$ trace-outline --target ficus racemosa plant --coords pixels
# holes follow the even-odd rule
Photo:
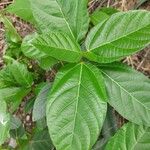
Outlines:
[[[150,44],[150,12],[142,10],[133,10],[126,12],[120,12],[112,8],[103,8],[94,12],[93,14],[89,15],[87,7],[88,0],[16,0],[1,12],[1,20],[4,24],[6,33],[6,37],[8,44],[8,48],[5,52],[4,57],[5,64],[0,72],[0,144],[3,144],[7,138],[12,138],[13,131],[19,132],[21,124],[12,114],[16,111],[22,100],[30,93],[34,93],[34,98],[28,100],[33,114],[33,120],[35,123],[32,133],[27,133],[13,137],[17,142],[17,148],[20,150],[30,149],[41,150],[48,150],[52,149],[61,150],[98,150],[102,149],[111,150],[146,150],[150,149],[150,80],[141,73],[122,63],[122,59],[139,51]],[[29,35],[22,39],[15,29],[6,15],[7,13],[11,13],[32,24],[37,31]],[[112,109],[116,110],[119,114],[127,120],[127,123],[117,131],[113,117]],[[55,68],[58,71],[52,84],[44,79],[44,73]],[[30,65],[31,60],[38,64],[36,69]],[[15,127],[11,124],[17,124]],[[114,130],[109,134],[112,129]]]

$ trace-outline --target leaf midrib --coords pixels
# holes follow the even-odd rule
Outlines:
[[[70,26],[69,23],[68,24],[66,17],[65,19],[65,14],[64,14],[62,9],[58,1],[59,0],[56,0],[56,4],[57,3],[63,18],[64,18],[64,20],[73,38],[75,38]]]
[[[40,46],[46,47],[44,46],[49,47],[55,49],[67,51],[73,52],[79,54],[80,54],[80,51],[76,51],[69,49],[56,47],[53,47],[49,45],[43,44],[33,44],[38,46],[42,47]],[[35,45],[35,47],[36,47],[36,46]]]
[[[82,74],[83,64],[81,64],[80,69],[79,79],[78,86],[79,84],[77,91],[77,98],[76,96],[77,101],[75,109],[75,114],[73,115],[75,115],[74,119],[73,123],[74,121],[73,126],[72,137],[71,144],[72,147],[74,135],[76,120],[77,116],[78,111],[77,113],[78,109],[78,105],[79,101],[80,90],[81,84]]]
[[[125,87],[123,87],[116,81],[112,78],[106,73],[102,70],[101,70],[103,74],[104,74],[113,82],[121,88],[119,89],[122,89],[124,91],[133,98],[147,110],[149,110],[150,112],[150,109],[148,108],[135,97],[125,89],[123,88]]]
[[[147,27],[150,26],[150,24],[147,25],[139,29],[129,33],[116,39],[109,41],[98,46],[89,50],[91,52],[97,49],[102,47],[103,46],[108,45],[116,41],[126,37],[136,32],[138,32],[138,31]]]

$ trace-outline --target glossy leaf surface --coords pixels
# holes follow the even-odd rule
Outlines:
[[[85,53],[85,57],[86,57],[92,61],[98,62],[101,63],[107,63],[122,59],[124,57],[132,54],[142,49],[150,43],[150,12],[141,10],[136,11],[120,12],[113,15],[108,19],[105,20],[93,28],[87,37],[86,42],[86,49],[89,50]]]
[[[47,55],[55,58],[61,60],[69,62],[78,62],[80,59],[81,58],[80,49],[79,45],[75,42],[73,38],[69,37],[67,34],[59,32],[53,33],[55,32],[50,32],[52,33],[44,34],[43,34],[39,36],[33,40],[32,45],[41,52],[43,52],[47,54]]]
[[[71,64],[63,68],[57,75],[50,93],[47,103],[47,123],[49,130],[50,135],[55,146],[57,150],[88,150],[93,146],[97,139],[103,124],[105,118],[107,106],[106,101],[106,97],[104,85],[102,76],[99,71],[95,66],[88,64],[81,63],[75,65]]]
[[[105,67],[101,67],[101,69],[105,78],[106,87],[108,96],[108,101],[112,107],[114,107],[116,111],[118,111],[122,116],[130,121],[140,125],[141,124],[145,125],[150,126],[150,99],[149,101],[150,95],[150,91],[149,93],[150,85],[150,80],[142,74],[125,65],[118,63],[114,63],[116,64],[106,65]]]
[[[135,124],[131,123],[127,123],[114,135],[115,136],[111,138],[106,147],[105,150],[114,150],[118,149],[127,150],[149,150],[150,144],[150,128],[142,126],[139,126]]]
[[[42,51],[41,51],[35,47],[32,43],[33,40],[37,37],[38,37],[38,34],[36,33],[29,35],[24,38],[21,46],[21,49],[25,56],[26,56],[37,61],[38,61],[39,66],[43,69],[46,70],[50,69],[52,66],[58,62],[58,60],[52,57],[47,55],[47,54]]]
[[[70,35],[75,38],[75,39],[80,40],[84,37],[88,29],[89,21],[87,6],[87,0],[35,0],[29,0],[31,1],[31,3],[33,14],[38,25],[38,26],[41,30],[44,33],[48,31],[55,31],[57,30],[62,31]]]

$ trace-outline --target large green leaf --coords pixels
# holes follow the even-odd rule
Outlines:
[[[108,96],[108,102],[125,118],[137,124],[141,125],[141,124],[145,125],[150,126],[150,91],[149,93],[150,85],[150,80],[142,74],[125,65],[118,63],[114,63],[116,64],[112,64],[101,67],[101,69],[104,75],[105,79]]]
[[[66,34],[61,32],[55,32],[57,33],[52,32],[51,33],[45,34],[43,34],[39,36],[32,41],[32,45],[38,49],[40,51],[45,53],[49,56],[51,56],[57,59],[70,62],[78,62],[80,60],[81,56],[80,48],[78,44],[74,41],[74,39],[70,37]]]
[[[148,11],[139,10],[137,11],[120,12],[113,15],[108,19],[107,19],[100,23],[92,29],[88,36],[86,40],[86,46],[87,52],[85,52],[85,57],[86,57],[91,60],[96,62],[105,63],[112,62],[120,59],[124,57],[132,54],[142,49],[147,45],[150,43],[150,12]]]
[[[9,118],[10,120],[9,115],[7,112],[7,107],[5,101],[3,101],[0,97],[0,145],[2,145],[8,137],[9,135]]]
[[[150,128],[142,126],[139,126],[135,124],[131,123],[127,123],[114,135],[108,143],[105,149],[106,150],[119,150],[117,149],[124,150],[149,150],[150,146]]]
[[[33,23],[35,23],[35,22],[32,11],[30,3],[30,0],[15,0],[13,4],[9,5],[6,9],[6,11],[9,11],[7,12],[15,14],[26,21]]]
[[[87,8],[87,0],[35,0],[30,0],[33,13],[34,16],[39,28],[40,28],[42,32],[44,32],[58,30],[65,32],[70,35],[72,35],[75,39],[79,40],[83,38],[85,35],[88,29],[89,18]]]
[[[92,148],[97,139],[104,121],[107,107],[105,91],[103,80],[103,78],[99,71],[95,66],[88,64],[81,63],[76,65],[72,64],[64,67],[57,75],[50,93],[47,103],[47,114],[46,112],[47,119],[47,123],[49,130],[50,135],[55,146],[57,150],[87,150]]]
[[[36,121],[41,119],[46,116],[46,103],[49,91],[50,91],[51,84],[49,83],[47,83],[41,90],[36,99],[34,104],[33,111],[33,120]]]

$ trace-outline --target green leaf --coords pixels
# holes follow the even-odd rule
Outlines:
[[[40,92],[43,87],[46,86],[47,83],[43,81],[38,84],[36,86],[33,90],[33,91],[36,96],[37,98],[37,96]]]
[[[91,22],[95,25],[96,25],[103,21],[104,20],[108,19],[109,17],[110,16],[105,13],[101,11],[96,11],[89,17],[91,18]]]
[[[95,66],[88,64],[81,63],[79,64],[71,64],[64,67],[57,75],[50,93],[47,103],[47,111],[46,115],[47,119],[47,123],[49,130],[50,135],[53,142],[57,150],[65,150],[63,149],[72,150],[88,150],[93,146],[97,139],[104,121],[106,113],[107,107],[105,90],[102,76],[99,71]]]
[[[14,60],[11,61],[14,61],[10,64],[9,64],[0,71],[0,79],[1,77],[0,81],[2,81],[4,85],[8,87],[11,86],[21,86],[26,88],[30,88],[33,82],[32,74],[27,70],[27,66]]]
[[[114,110],[108,105],[109,106],[107,110],[107,114],[105,119],[101,133],[100,139],[97,141],[92,150],[103,150],[106,145],[106,144],[110,138],[111,137],[116,133],[117,129],[117,120],[114,113]]]
[[[40,59],[38,59],[38,63],[41,68],[45,70],[50,70],[53,66],[59,62],[58,60],[52,57],[48,56],[46,57],[44,57]]]
[[[36,130],[40,131],[46,128],[47,126],[46,117],[43,117],[43,118],[37,121],[36,122]]]
[[[120,11],[112,7],[103,7],[99,10],[105,13],[110,16]]]
[[[86,48],[88,51],[84,54],[86,58],[90,59],[89,60],[101,63],[107,63],[122,59],[124,57],[132,54],[142,49],[150,43],[150,12],[141,10],[134,11],[122,12],[117,13],[113,15],[108,19],[100,23],[92,29],[88,36],[86,40]]]
[[[34,133],[33,137],[30,141],[26,140],[22,141],[21,139],[20,143],[20,149],[23,150],[52,150],[53,148],[52,141],[51,143],[50,137],[48,133],[48,130],[45,130],[41,131]]]
[[[12,86],[17,84],[13,76],[12,77],[12,72],[11,74],[10,70],[8,66],[6,67],[1,70],[0,71],[0,84],[1,84],[0,88],[2,88]]]
[[[45,34],[43,34],[34,39],[32,43],[33,46],[40,51],[44,52],[45,53],[49,56],[53,57],[57,59],[69,62],[78,62],[81,58],[81,54],[79,45],[75,42],[73,38],[69,37],[67,34],[60,32],[56,33],[52,32],[51,33]]]
[[[39,0],[33,1],[35,0],[30,0],[33,13],[34,16],[39,28],[40,28],[43,33],[44,33],[48,31],[53,31],[57,30],[65,32],[70,35],[74,37],[75,39],[80,40],[83,38],[88,30],[89,20],[88,12],[87,7],[87,0],[68,0],[70,1],[62,0]]]
[[[24,112],[27,113],[31,113],[32,109],[33,111],[33,107],[35,100],[35,98],[32,98],[28,100],[25,105]]]
[[[12,13],[16,15],[22,19],[24,20],[35,24],[35,22],[32,11],[30,3],[30,0],[15,0],[13,4],[9,5],[6,9],[6,11],[9,11],[7,12]]]
[[[21,86],[25,87],[29,88],[28,87],[30,88],[33,82],[32,74],[28,71],[26,66],[25,65],[20,63],[16,61],[12,61],[14,62],[8,66],[10,71],[12,74],[12,75],[17,83]]]
[[[108,110],[107,115],[105,121],[103,125],[102,131],[101,133],[102,137],[96,144],[93,150],[97,150],[104,149],[104,148],[106,145],[106,144],[110,138],[112,136],[116,133],[117,129],[117,121],[114,114],[113,115],[114,111],[112,110],[113,109],[109,107]]]
[[[2,15],[1,13],[0,16],[0,21],[2,21],[5,27],[5,29],[7,36],[11,42],[17,43],[22,41],[22,39],[19,34],[18,34],[16,30],[10,21],[7,17]]]
[[[0,89],[0,98],[6,101],[10,106],[9,110],[12,112],[14,112],[18,107],[22,100],[30,91],[30,89],[26,89],[21,87],[8,87]]]
[[[9,135],[9,118],[10,120],[9,115],[6,110],[7,110],[7,107],[5,101],[2,101],[4,100],[0,98],[0,145],[2,145],[8,137]]]
[[[12,130],[17,129],[21,126],[22,123],[21,121],[18,117],[14,116],[11,116],[10,121],[10,129],[14,129]]]
[[[125,150],[149,150],[150,146],[150,128],[142,126],[139,126],[135,124],[131,123],[127,123],[116,133],[114,137],[112,137],[110,141],[108,143],[105,149],[106,150],[114,150],[118,149]]]
[[[32,59],[38,60],[39,65],[42,69],[47,70],[49,70],[52,66],[58,62],[58,60],[50,56],[46,56],[48,55],[42,51],[41,51],[35,47],[32,43],[33,40],[37,37],[38,37],[38,34],[36,33],[29,35],[24,38],[21,46],[21,49],[25,56],[26,56]]]
[[[34,104],[33,111],[33,121],[36,121],[41,119],[46,116],[46,103],[48,95],[48,94],[50,91],[51,84],[49,83],[47,83],[41,90],[36,99]]]
[[[113,8],[109,7],[110,8],[101,8],[100,10],[96,10],[92,15],[91,13],[90,19],[91,17],[91,22],[95,25],[96,25],[106,19],[107,19],[113,14],[118,12],[119,11]]]
[[[150,80],[142,74],[125,65],[118,63],[114,64],[112,64],[101,67],[101,69],[104,75],[108,97],[108,101],[112,107],[114,107],[116,111],[117,111],[125,118],[130,121],[140,125],[145,125],[150,126],[150,105],[149,101],[150,95],[149,88],[150,90]]]
[[[8,88],[4,88],[0,89],[0,98],[4,99],[6,101],[10,100],[10,99],[16,95],[16,93],[20,92],[20,87],[6,87]]]
[[[0,98],[6,101],[10,106],[9,110],[12,112],[14,112],[17,108],[24,97],[30,92],[32,83],[33,81],[32,76],[28,71],[25,65],[18,63],[20,62],[14,61],[12,62],[14,63],[8,65],[0,71]]]
[[[33,59],[39,59],[46,56],[46,54],[44,52],[40,51],[37,49],[36,48],[32,43],[33,40],[37,37],[38,37],[38,34],[37,33],[33,33],[33,34],[26,36],[23,40],[21,47],[21,49],[25,56]]]

